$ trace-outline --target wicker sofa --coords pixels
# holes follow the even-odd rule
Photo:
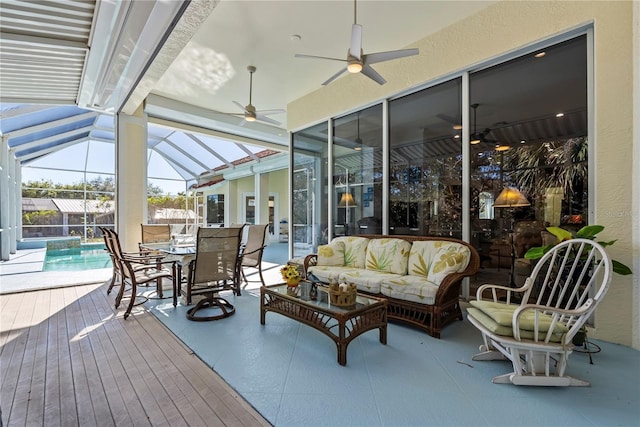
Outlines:
[[[307,255],[304,261],[305,274],[322,282],[343,281],[356,284],[359,292],[387,299],[388,317],[419,327],[434,337],[440,338],[441,329],[450,322],[463,319],[459,301],[462,278],[477,273],[480,263],[478,252],[469,244],[460,240],[445,237],[365,235],[340,237],[318,248],[318,254]]]

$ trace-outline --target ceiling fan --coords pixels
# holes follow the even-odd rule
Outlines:
[[[368,54],[363,54],[362,47],[362,26],[357,23],[357,15],[356,0],[354,0],[354,24],[352,25],[351,42],[346,59],[342,59],[301,54],[295,54],[295,57],[304,58],[322,59],[346,62],[347,66],[322,83],[322,85],[328,85],[346,71],[352,73],[356,73],[360,72],[381,85],[385,84],[386,80],[370,66],[373,64],[392,60],[409,56],[417,55],[420,51],[416,48]]]
[[[486,128],[482,131],[478,132],[476,127],[477,125],[477,109],[480,104],[471,104],[471,106],[474,110],[474,129],[470,136],[470,144],[474,145],[482,143],[489,143],[497,145],[498,141],[496,140],[486,138],[493,130],[489,128]]]
[[[252,78],[253,74],[256,70],[256,66],[251,66],[246,67],[250,74],[249,104],[243,107],[238,101],[231,101],[243,111],[243,113],[223,113],[230,115],[241,116],[244,118],[240,126],[242,126],[247,122],[259,121],[279,126],[281,123],[267,116],[273,114],[284,113],[287,111],[283,109],[257,110],[252,104]]]

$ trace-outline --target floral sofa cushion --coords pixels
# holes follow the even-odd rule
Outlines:
[[[378,239],[372,239],[367,246],[366,255],[366,269],[379,272],[403,275],[407,275],[407,263],[412,244],[404,240],[392,238],[382,238]]]
[[[316,265],[308,268],[308,274],[316,277],[320,282],[327,283],[335,282],[339,281],[340,275],[347,272],[360,271],[352,267],[340,266],[322,266]]]
[[[386,281],[397,279],[404,277],[398,274],[387,273],[379,271],[375,271],[364,269],[351,269],[351,271],[341,271],[338,275],[339,282],[343,280],[348,283],[353,283],[357,285],[358,290],[376,294],[381,293],[381,284]]]
[[[386,296],[401,300],[410,301],[423,304],[433,305],[435,301],[435,297],[438,290],[438,284],[434,283],[423,277],[412,275],[408,275],[390,280],[385,280],[381,285],[381,293]]]
[[[470,259],[470,250],[465,246],[456,242],[440,241],[417,241],[412,244],[408,262],[408,274],[412,276],[417,276],[422,278],[433,284],[438,284],[449,274],[456,272],[461,272],[466,269]]]
[[[344,236],[334,239],[331,244],[342,242],[344,245],[344,265],[349,267],[360,268],[365,268],[365,262],[366,250],[369,243],[369,239],[363,237],[353,236]]]
[[[340,241],[335,241],[330,244],[326,245],[321,245],[318,247],[317,258],[317,265],[324,266],[345,266],[345,256],[344,258],[345,247],[344,242]]]

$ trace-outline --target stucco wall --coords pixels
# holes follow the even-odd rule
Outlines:
[[[594,222],[606,226],[604,238],[618,241],[609,251],[612,257],[633,266],[632,253],[638,254],[640,243],[637,233],[632,233],[632,224],[638,223],[638,212],[634,211],[632,195],[638,196],[638,190],[632,185],[633,167],[633,127],[638,125],[633,114],[634,61],[639,60],[633,48],[634,7],[631,1],[612,2],[608,1],[549,1],[505,1],[494,5],[411,45],[420,48],[420,55],[376,65],[376,69],[389,81],[382,87],[359,75],[349,75],[288,105],[288,126],[295,130],[448,75],[485,61],[573,29],[593,23],[594,31],[594,72],[595,156],[595,189],[590,189],[596,205]],[[640,274],[630,276],[614,275],[610,289],[597,313],[597,329],[591,333],[594,337],[639,348],[638,328],[638,285]]]

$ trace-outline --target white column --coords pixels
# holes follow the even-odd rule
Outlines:
[[[234,223],[239,223],[240,221],[239,208],[240,202],[238,202],[238,197],[239,197],[237,180],[232,180],[228,182],[227,192],[225,194],[225,226],[227,227]]]
[[[15,203],[11,203],[9,208],[8,218],[10,226],[9,239],[9,251],[11,254],[15,254],[17,250],[17,229],[18,219],[21,215],[21,197],[20,184],[16,177],[16,169],[19,168],[18,161],[12,156],[8,160],[8,169],[9,179],[8,183],[9,193],[9,198]]]
[[[147,223],[147,119],[142,104],[132,116],[122,113],[117,114],[116,119],[116,214],[115,219],[117,231],[124,251],[135,251],[141,238],[141,224]]]
[[[22,218],[22,197],[21,193],[22,175],[21,173],[22,171],[20,163],[16,158],[15,173],[15,184],[14,195],[16,215],[16,247],[13,249],[17,250],[17,241],[23,239]]]
[[[269,221],[269,177],[267,173],[256,173],[254,176],[254,185],[256,202],[255,209],[255,224],[267,224]]]
[[[2,139],[2,145],[0,153],[0,237],[0,255],[2,260],[9,260],[10,252],[10,233],[9,214],[11,195],[9,183],[8,168],[9,157],[10,155],[8,144],[4,136]]]

